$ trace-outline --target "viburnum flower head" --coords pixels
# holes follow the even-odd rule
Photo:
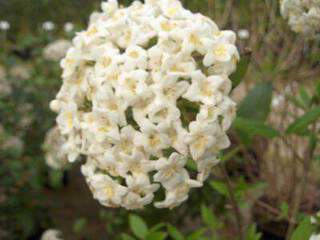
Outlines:
[[[77,155],[86,155],[86,162],[82,167],[82,171],[95,198],[105,206],[132,209],[142,208],[153,201],[156,192],[161,189],[165,194],[164,199],[155,202],[155,206],[161,208],[172,208],[179,205],[188,198],[190,189],[200,187],[209,175],[211,168],[218,162],[217,153],[230,145],[226,133],[235,115],[235,104],[228,96],[231,89],[231,83],[228,77],[235,69],[239,56],[235,44],[235,34],[231,31],[221,31],[213,21],[200,14],[194,14],[184,8],[178,0],[147,0],[143,3],[135,0],[128,8],[120,7],[116,0],[101,3],[103,12],[92,14],[88,29],[77,34],[66,56],[61,62],[63,70],[63,84],[55,99],[51,103],[51,108],[58,113],[57,122],[59,129],[65,137],[70,161],[74,161]],[[197,167],[197,173],[186,168],[188,161],[194,162]]]
[[[280,7],[282,16],[287,19],[292,30],[305,36],[309,38],[315,38],[317,33],[320,33],[320,0],[280,0]]]

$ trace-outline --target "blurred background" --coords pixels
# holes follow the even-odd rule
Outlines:
[[[221,240],[226,239],[293,239],[302,240],[317,228],[307,220],[320,209],[319,197],[320,191],[320,153],[318,145],[319,125],[317,121],[319,112],[320,86],[320,37],[314,40],[307,40],[291,31],[285,20],[280,16],[278,0],[207,0],[183,0],[184,6],[194,12],[200,12],[210,17],[223,29],[233,29],[238,35],[237,44],[242,57],[238,70],[232,77],[234,85],[233,98],[238,104],[238,116],[230,132],[232,146],[221,155],[222,163],[213,170],[212,175],[203,188],[193,190],[187,202],[172,210],[161,210],[150,207],[140,211],[127,211],[123,209],[106,209],[94,200],[79,170],[80,164],[76,164],[60,171],[47,167],[49,144],[45,144],[46,133],[55,125],[55,115],[49,110],[49,102],[53,99],[61,84],[59,61],[64,55],[75,32],[85,29],[91,12],[100,11],[100,0],[0,0],[0,239],[40,239],[45,230],[54,229],[60,230],[64,239],[145,239],[156,240],[167,239],[190,240],[213,239]],[[124,5],[131,4],[129,0],[120,2]]]

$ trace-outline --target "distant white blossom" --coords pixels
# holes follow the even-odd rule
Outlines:
[[[25,80],[29,78],[30,78],[30,72],[29,68],[23,65],[16,65],[11,68],[10,68],[9,72],[11,76],[17,79]]]
[[[24,143],[21,139],[20,137],[14,136],[10,136],[4,140],[0,145],[1,150],[2,149],[13,150],[16,152],[20,152],[22,151],[24,147]]]
[[[10,23],[7,21],[0,21],[0,30],[6,31],[10,29]]]
[[[320,0],[280,0],[280,5],[281,13],[284,18],[288,19],[289,24],[293,31],[300,33],[310,38],[315,38],[316,34],[320,32]]]
[[[43,23],[42,26],[43,30],[47,31],[49,32],[54,30],[55,29],[55,25],[54,23],[50,21],[47,21]]]
[[[311,240],[320,240],[320,234],[312,234],[310,238],[308,239]]]
[[[61,40],[57,40],[49,44],[45,47],[43,51],[43,55],[46,60],[58,61],[62,59],[66,54],[67,50],[71,47],[71,42],[67,40],[63,39],[59,39]]]
[[[239,38],[239,39],[244,40],[249,39],[250,35],[250,32],[246,29],[240,29],[240,31],[239,29],[237,33]]]
[[[68,33],[68,32],[72,32],[74,29],[74,24],[70,22],[68,22],[64,24],[64,31]]]
[[[143,3],[136,1],[127,8],[120,7],[116,0],[101,3],[103,12],[92,14],[88,29],[77,34],[65,58],[61,61],[63,82],[61,89],[50,105],[51,109],[58,113],[57,122],[60,131],[66,141],[68,157],[72,163],[80,153],[88,158],[82,167],[82,171],[95,198],[102,204],[109,207],[124,207],[128,209],[142,208],[153,201],[155,193],[161,188],[165,190],[165,198],[153,204],[160,208],[172,208],[179,205],[188,198],[190,189],[200,187],[210,174],[210,170],[218,161],[218,153],[230,145],[226,132],[235,116],[235,104],[229,97],[231,82],[228,77],[235,70],[239,56],[235,43],[236,37],[233,31],[221,31],[213,21],[200,14],[196,14],[184,9],[179,0],[147,0]],[[185,165],[188,160],[194,161],[198,168],[198,175],[193,180]]]
[[[66,139],[62,136],[61,135],[59,130],[56,126],[47,132],[43,148],[44,146],[45,156],[46,162],[48,166],[54,169],[61,169],[65,168],[68,164],[68,149],[66,143]]]
[[[50,230],[46,230],[42,235],[40,240],[63,240],[61,236],[62,235],[60,231],[53,229],[48,229]]]

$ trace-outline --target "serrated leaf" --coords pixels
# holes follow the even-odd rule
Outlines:
[[[312,123],[316,121],[320,116],[320,107],[315,107],[306,113],[301,117],[300,117],[293,122],[288,128],[286,131],[287,134],[303,134],[307,131],[307,127]]]
[[[148,228],[147,225],[142,218],[136,215],[132,214],[129,217],[129,222],[130,228],[134,234],[136,236],[141,239],[144,239],[148,232]]]
[[[246,133],[250,136],[260,136],[268,138],[272,138],[280,136],[279,132],[274,129],[270,126],[267,125],[262,122],[249,119],[241,117],[237,117],[234,122],[233,125],[236,129],[240,130],[242,133]]]
[[[244,118],[261,121],[264,122],[266,119],[270,111],[270,109],[272,98],[272,83],[270,82],[260,82],[255,85],[255,86],[248,94],[240,104],[238,108],[238,116]]]
[[[238,63],[236,72],[231,75],[230,78],[232,82],[232,88],[234,88],[238,86],[241,82],[247,71],[251,58],[251,52],[249,52],[243,55],[242,56],[239,63]]]
[[[291,237],[291,240],[309,240],[310,237],[315,230],[315,226],[311,223],[310,218],[311,217],[305,217],[299,224],[298,226],[293,233]]]
[[[167,225],[168,232],[171,238],[173,238],[175,240],[184,240],[184,237],[180,231],[175,227],[170,224]]]

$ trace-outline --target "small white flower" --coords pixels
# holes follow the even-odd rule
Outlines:
[[[70,22],[68,22],[64,24],[64,31],[67,33],[72,32],[74,29],[74,24]]]
[[[50,21],[47,21],[43,23],[42,26],[43,30],[47,31],[49,32],[54,30],[55,29],[55,25],[54,23]]]
[[[66,55],[67,51],[71,46],[71,42],[67,40],[63,39],[59,39],[61,40],[57,40],[49,44],[45,47],[43,51],[43,55],[46,60],[58,61],[62,59]]]
[[[62,136],[58,128],[54,127],[47,132],[46,137],[44,143],[45,156],[46,162],[48,166],[54,169],[62,169],[66,167],[68,163],[68,155],[65,143],[66,143],[67,139]]]
[[[176,153],[172,153],[169,158],[162,158],[158,160],[156,164],[156,168],[158,171],[153,177],[156,182],[166,182],[171,181],[175,178],[179,178],[182,171],[186,171],[184,169],[187,159],[183,156]]]
[[[62,235],[61,231],[53,229],[49,229],[47,230],[42,234],[41,239],[42,240],[62,240],[61,234]]]
[[[128,195],[126,196],[124,200],[124,204],[127,209],[139,209],[151,203],[154,197],[154,192],[158,190],[159,186],[158,184],[151,184],[148,175],[141,174],[137,174],[132,176],[128,175],[126,178],[126,183],[128,187]]]
[[[94,198],[98,200],[104,205],[110,207],[116,207],[120,205],[122,201],[123,196],[127,193],[127,191],[126,187],[121,186],[119,183],[107,175],[100,174],[96,174],[89,178],[88,180],[89,186],[91,186],[93,192]]]
[[[240,29],[240,31],[239,29],[237,33],[239,38],[239,39],[244,40],[249,39],[250,35],[249,31],[246,29]]]
[[[223,76],[215,75],[208,77],[206,77],[201,71],[197,71],[192,74],[192,83],[188,91],[182,96],[187,99],[194,102],[201,102],[206,105],[214,105],[218,103],[222,100],[224,95],[229,93],[231,89],[231,84],[230,80],[224,78]]]
[[[6,21],[0,21],[0,30],[4,31],[8,31],[10,28],[10,23]]]
[[[216,135],[216,131],[218,131],[218,125],[214,123],[192,122],[189,127],[190,131],[188,138],[186,140],[190,146],[190,152],[194,160],[198,160],[203,154],[217,142],[215,135]]]
[[[320,234],[312,234],[312,236],[308,239],[311,240],[320,240]]]
[[[212,45],[212,50],[207,53],[204,58],[203,62],[205,66],[210,66],[214,64],[215,63],[219,63],[230,62],[234,56],[237,60],[239,58],[238,53],[236,48],[233,44],[223,43],[216,43]]]

